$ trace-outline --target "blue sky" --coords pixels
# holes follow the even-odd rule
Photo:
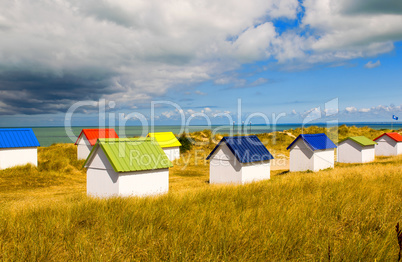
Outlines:
[[[57,2],[24,0],[7,5],[7,11],[0,11],[0,126],[62,126],[72,111],[72,125],[98,125],[104,118],[107,124],[109,117],[116,123],[140,124],[140,119],[150,124],[152,101],[157,103],[155,108],[155,124],[180,124],[183,121],[191,124],[207,124],[207,117],[212,124],[229,124],[232,121],[252,121],[254,124],[264,123],[266,119],[272,123],[277,116],[279,123],[300,123],[315,119],[315,121],[324,122],[331,118],[341,122],[390,122],[393,114],[402,116],[402,6],[398,0],[389,1],[386,5],[373,0],[262,0],[247,1],[92,1],[63,0]],[[106,102],[105,116],[99,115],[99,104]],[[88,104],[71,111],[78,103]],[[1,10],[6,10],[6,3],[0,3]],[[326,110],[332,110],[329,118]]]

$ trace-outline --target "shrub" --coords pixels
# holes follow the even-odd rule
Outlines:
[[[181,144],[180,149],[181,153],[184,153],[190,150],[191,150],[191,149],[193,145],[192,143],[188,138],[185,132],[183,132],[181,136],[178,138],[180,139],[178,139]]]

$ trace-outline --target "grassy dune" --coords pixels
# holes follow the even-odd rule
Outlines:
[[[316,260],[329,261],[396,261],[399,249],[395,231],[396,222],[402,222],[402,156],[378,158],[375,162],[367,164],[337,164],[335,169],[313,173],[305,172],[289,173],[284,170],[272,171],[271,180],[240,186],[217,186],[208,184],[208,164],[204,165],[203,152],[209,153],[210,145],[196,146],[175,163],[170,176],[170,193],[159,197],[137,198],[115,198],[104,200],[89,198],[85,195],[85,170],[81,168],[83,161],[77,161],[74,145],[54,145],[47,148],[39,148],[39,168],[27,166],[0,171],[0,261],[52,260],[57,261],[75,260],[116,261],[126,260],[221,261],[279,261],[283,260],[306,261]],[[277,143],[273,143],[272,133],[259,135],[271,151],[286,155],[285,146],[299,130],[275,134]],[[381,131],[348,128],[345,132],[341,127],[339,137],[364,133],[372,138]],[[208,141],[208,130],[191,134],[195,139]],[[322,132],[317,129],[309,132]]]

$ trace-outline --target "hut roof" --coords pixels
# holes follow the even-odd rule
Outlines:
[[[82,135],[86,135],[85,136],[91,145],[92,146],[94,146],[98,139],[101,138],[118,138],[118,136],[115,131],[114,129],[83,129],[80,134],[75,144],[77,145],[77,144],[79,140]]]
[[[116,172],[128,172],[148,170],[153,170],[172,167],[173,166],[160,146],[150,138],[121,138],[117,139],[99,139],[93,148],[83,166],[87,166],[94,153],[99,146],[103,150],[111,165]]]
[[[149,133],[148,136],[149,137],[155,138],[156,140],[162,148],[173,147],[177,147],[181,146],[181,144],[172,132],[159,132],[155,133]]]
[[[15,129],[0,129],[0,148],[13,148],[32,147],[36,147],[40,146],[40,145],[32,129],[30,128],[19,128]]]
[[[391,133],[385,133],[374,139],[374,141],[378,140],[380,138],[385,135],[386,135],[392,139],[397,142],[402,142],[402,135],[398,134],[400,133],[393,132]]]
[[[370,139],[364,136],[357,136],[353,137],[349,137],[339,142],[338,145],[343,142],[347,140],[351,140],[361,145],[362,146],[367,146],[376,145],[377,143]]]
[[[243,136],[223,137],[216,147],[213,149],[207,158],[207,160],[210,159],[222,143],[225,143],[233,154],[234,154],[237,160],[242,163],[247,163],[265,161],[270,160],[275,158],[271,154],[258,138],[258,137],[254,135],[248,136]]]
[[[318,133],[320,134],[300,134],[287,148],[288,151],[291,148],[293,144],[295,144],[297,140],[301,139],[308,145],[310,149],[314,151],[319,150],[330,149],[338,147],[328,138],[326,134],[322,133]]]

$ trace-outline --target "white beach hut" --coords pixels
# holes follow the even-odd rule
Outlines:
[[[364,163],[374,161],[375,157],[375,146],[377,143],[364,136],[356,136],[354,137],[349,137],[338,143],[338,147],[337,152],[338,162],[343,163]]]
[[[385,133],[373,140],[378,143],[375,147],[375,154],[378,156],[395,156],[401,154],[402,154],[402,136],[398,133],[395,132],[391,133]]]
[[[323,169],[330,168],[334,168],[334,150],[337,146],[323,133],[318,134],[302,134],[297,137],[287,148],[287,150],[290,150],[290,172],[305,171],[310,170],[315,172]]]
[[[158,132],[156,133],[150,133],[149,132],[148,137],[154,138],[159,144],[171,162],[172,161],[180,158],[180,148],[181,144],[172,132]]]
[[[76,142],[75,145],[77,145],[77,159],[79,160],[86,159],[91,151],[93,147],[99,138],[118,138],[118,136],[115,131],[114,129],[83,129],[78,137]]]
[[[4,169],[15,166],[30,164],[37,166],[37,149],[40,145],[32,129],[30,128],[19,128],[17,129],[0,129],[0,169]]]
[[[252,136],[223,137],[216,147],[213,149],[207,158],[210,162],[210,178],[209,182],[212,184],[225,183],[230,183],[243,184],[249,182],[267,179],[270,179],[270,160],[274,158],[258,138],[256,135],[250,135]]]
[[[160,146],[149,138],[145,139],[124,139],[99,139],[93,148],[84,165],[87,169],[87,194],[91,196],[101,197],[122,196],[143,196],[160,194],[168,192],[169,186],[169,169],[172,165]]]

